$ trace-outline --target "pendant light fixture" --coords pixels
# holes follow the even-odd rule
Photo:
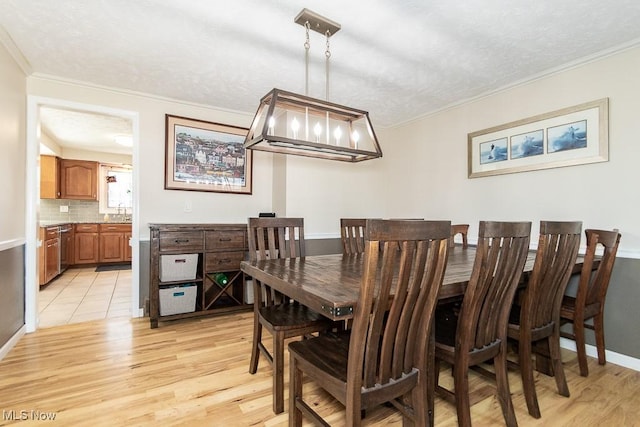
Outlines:
[[[305,96],[275,88],[262,98],[244,143],[246,149],[351,162],[356,162],[381,157],[382,153],[367,112],[329,102],[330,37],[340,29],[341,25],[304,8],[293,21],[305,27]],[[308,96],[309,66],[309,33],[310,29],[326,36],[326,100],[316,99]]]

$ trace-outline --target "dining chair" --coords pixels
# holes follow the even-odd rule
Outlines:
[[[364,234],[366,219],[346,218],[341,218],[340,222],[341,232],[341,238],[343,250],[343,254],[349,254],[364,253]]]
[[[534,265],[525,287],[511,309],[508,331],[508,337],[518,343],[518,362],[522,380],[525,398],[529,414],[536,418],[541,418],[535,387],[532,358],[532,347],[536,342],[548,350],[559,395],[570,397],[560,354],[560,311],[562,300],[576,260],[580,243],[582,222],[564,222],[540,221],[540,232]]]
[[[351,330],[328,334],[289,344],[290,363],[289,426],[301,426],[303,415],[322,425],[328,425],[314,409],[312,401],[303,399],[303,375],[325,390],[346,407],[346,426],[360,426],[362,411],[388,401],[402,413],[404,422],[419,426],[433,425],[434,382],[432,373],[433,363],[433,345],[432,334],[433,314],[446,267],[450,221],[415,221],[367,220],[366,224],[363,272],[360,287],[360,298],[355,309],[353,324]],[[401,250],[394,250],[399,243]],[[379,245],[386,246],[381,252]]]
[[[528,251],[531,226],[531,222],[490,222],[480,221],[478,242],[471,276],[464,294],[462,305],[452,304],[443,304],[436,309],[435,338],[435,348],[437,384],[436,390],[440,396],[456,406],[459,426],[471,426],[468,372],[470,367],[489,361],[493,361],[497,386],[497,394],[507,426],[517,425],[507,377],[507,331],[508,319],[514,295],[522,274]],[[439,366],[441,360],[453,366],[454,391],[441,387],[439,381]]]
[[[606,364],[604,329],[604,310],[606,295],[616,257],[621,235],[616,228],[612,231],[592,229],[585,229],[587,246],[581,271],[576,297],[565,295],[563,299],[560,314],[562,324],[573,323],[573,332],[560,331],[562,337],[575,340],[580,372],[580,376],[588,376],[588,368],[585,345],[585,328],[593,330],[595,334],[598,361],[600,365]],[[596,252],[600,246],[604,249],[596,270],[593,272],[593,265],[596,258]],[[591,318],[594,324],[584,323]]]
[[[462,238],[462,246],[464,249],[468,248],[468,243],[467,236],[468,232],[469,224],[452,224],[451,229],[451,234],[449,243],[452,248],[455,244],[454,238],[458,234],[460,234]]]
[[[257,370],[260,353],[262,353],[272,366],[273,372],[273,411],[277,414],[284,411],[284,343],[286,339],[324,331],[331,327],[331,323],[328,319],[272,289],[260,281],[253,278],[254,300],[254,323],[251,358],[249,372],[254,375]],[[248,243],[250,260],[256,260],[296,258],[305,256],[304,223],[303,218],[248,218]],[[272,335],[273,343],[271,354],[262,342],[262,332],[264,328]]]

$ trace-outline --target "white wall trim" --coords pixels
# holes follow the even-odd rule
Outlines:
[[[17,343],[21,337],[25,335],[26,331],[26,326],[24,325],[0,348],[0,361],[4,359],[4,358],[9,352]]]
[[[18,247],[25,244],[26,242],[26,238],[18,238],[20,239],[15,239],[4,241],[0,241],[0,251],[2,251]]]
[[[605,350],[605,354],[607,363],[610,363],[637,371],[640,371],[640,359],[635,358],[625,355],[608,350]],[[560,338],[560,347],[575,352],[576,350],[576,346],[575,341],[564,338]],[[597,350],[595,346],[591,345],[585,345],[587,356],[597,358]]]
[[[168,102],[188,106],[199,108],[212,109],[228,113],[237,114],[242,116],[253,117],[254,113],[248,113],[244,111],[235,110],[212,105],[196,103],[178,99],[172,98],[141,92],[121,88],[99,85],[94,83],[65,78],[53,75],[46,74],[35,72],[28,77],[50,81],[56,83],[61,83],[86,88],[101,90],[123,95],[149,99],[155,101]]]
[[[6,48],[15,61],[24,73],[28,76],[33,72],[31,65],[22,52],[17,46],[14,41],[4,28],[0,25],[0,41]]]
[[[473,97],[458,101],[446,106],[430,112],[411,118],[409,118],[399,123],[391,125],[392,128],[403,126],[446,111],[453,109],[462,105],[472,103],[513,89],[540,80],[601,60],[637,47],[640,43],[640,39],[635,39],[617,46],[615,46],[559,66],[545,70],[541,72],[504,86],[478,95]]]
[[[340,239],[341,235],[338,233],[315,233],[311,234],[305,234],[305,239],[308,240],[332,239]]]

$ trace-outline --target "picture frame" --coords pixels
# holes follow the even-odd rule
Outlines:
[[[244,149],[244,141],[249,129],[240,127],[188,118],[166,114],[165,169],[165,189],[172,190],[200,191],[252,195],[252,151]]]
[[[513,122],[474,132],[468,134],[468,178],[473,178],[585,164],[608,161],[608,97],[598,100],[531,117]]]

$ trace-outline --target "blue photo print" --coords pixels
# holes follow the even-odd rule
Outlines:
[[[486,142],[480,144],[480,164],[484,164],[502,161],[504,161],[508,159],[507,137],[495,140]]]
[[[587,147],[587,121],[585,120],[580,121],[554,127],[547,128],[547,133],[548,145],[547,149],[548,153],[577,149]]]
[[[514,136],[511,137],[511,159],[523,158],[544,154],[544,149],[543,140],[544,134],[543,129]]]

